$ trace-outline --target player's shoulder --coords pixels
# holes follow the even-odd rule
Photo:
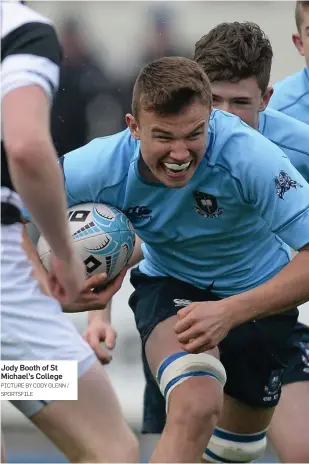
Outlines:
[[[273,87],[274,91],[269,103],[270,107],[276,109],[281,110],[288,106],[293,105],[297,100],[301,98],[309,92],[309,72],[308,68],[305,68],[293,74],[276,83]]]
[[[232,175],[236,172],[244,169],[249,164],[261,164],[266,163],[270,156],[273,155],[279,157],[286,155],[273,143],[256,130],[249,126],[236,116],[216,109],[212,114],[210,122],[210,139],[206,155],[209,165],[216,165],[225,169]]]
[[[6,62],[6,73],[17,67],[24,66],[25,70],[31,69],[36,66],[33,62],[33,58],[28,59],[30,55],[36,57],[48,59],[58,67],[61,60],[61,49],[55,28],[52,22],[47,18],[19,2],[5,2],[1,4],[1,20],[2,24],[1,33],[1,63]],[[36,69],[38,75],[43,69]],[[11,65],[8,65],[8,59]]]
[[[128,172],[130,165],[134,158],[138,153],[139,147],[139,143],[131,134],[129,129],[125,130],[109,136],[96,138],[87,144],[63,156],[64,171],[66,174],[66,170],[75,171],[82,175],[86,176],[91,175],[97,177],[108,176],[113,184],[119,182]]]
[[[131,157],[134,153],[136,148],[139,143],[131,134],[130,130],[128,128],[124,130],[111,135],[96,138],[91,141],[85,145],[69,153],[65,156],[89,154],[92,157],[99,159],[103,157],[109,157],[113,156],[116,159],[126,159],[130,164]]]
[[[1,33],[2,38],[17,30],[23,26],[33,23],[37,23],[42,25],[46,25],[53,26],[52,21],[34,10],[18,1],[14,1],[7,2],[3,2],[1,5],[2,26]]]
[[[292,153],[300,153],[309,156],[309,125],[288,115],[268,107],[264,112],[260,113],[259,130],[262,134],[281,148],[288,156]]]
[[[267,128],[273,132],[275,128],[277,132],[272,134],[276,139],[276,134],[281,132],[287,135],[291,134],[292,135],[296,136],[300,134],[307,138],[309,135],[309,126],[305,123],[297,119],[279,111],[272,108],[266,108],[260,115],[260,120],[259,129],[262,134],[268,137],[267,132]]]

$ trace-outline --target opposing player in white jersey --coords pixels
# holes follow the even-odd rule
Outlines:
[[[216,462],[247,462],[260,456],[265,448],[267,428],[280,397],[282,376],[293,352],[287,340],[297,321],[297,305],[309,299],[309,185],[278,147],[233,115],[219,110],[212,111],[211,88],[206,75],[196,62],[181,57],[159,59],[141,70],[134,87],[131,113],[126,116],[128,129],[113,136],[95,139],[87,145],[64,156],[62,160],[67,198],[70,205],[89,201],[104,202],[119,208],[130,218],[143,244],[144,259],[131,274],[131,282],[135,289],[130,301],[147,359],[166,399],[167,419],[162,435],[152,457],[152,462],[199,462],[208,440],[207,458]],[[290,246],[300,252],[290,263]]]
[[[22,248],[21,198],[31,213],[35,223],[48,240],[53,251],[53,268],[48,283],[52,294],[65,305],[69,305],[84,291],[90,291],[86,285],[83,265],[74,254],[67,224],[66,205],[61,172],[49,132],[50,103],[58,85],[59,64],[61,53],[56,34],[50,21],[18,2],[1,3],[1,62],[2,84],[1,94],[2,112],[1,233],[1,355],[3,360],[78,360],[78,401],[11,401],[14,405],[37,425],[72,462],[131,462],[137,460],[137,442],[122,416],[119,405],[106,376],[93,351],[82,339],[73,325],[62,312],[61,306],[54,298],[43,293],[37,280],[32,276],[33,268]]]
[[[274,92],[269,104],[270,107],[306,123],[309,124],[309,1],[297,1],[295,9],[295,18],[297,29],[297,33],[293,34],[293,42],[300,55],[305,58],[305,67],[300,71],[287,77],[274,85]]]

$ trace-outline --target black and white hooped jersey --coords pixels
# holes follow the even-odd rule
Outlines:
[[[1,3],[0,7],[1,35],[1,102],[6,94],[20,87],[31,85],[39,85],[45,92],[51,101],[58,88],[59,80],[59,69],[61,57],[61,50],[53,24],[47,19],[19,1],[9,0]],[[7,158],[4,147],[1,140],[1,203],[16,203],[18,199],[13,187],[8,169]]]

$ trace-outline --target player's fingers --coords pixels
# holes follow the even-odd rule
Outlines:
[[[189,315],[184,318],[180,320],[177,321],[174,327],[174,331],[176,334],[180,334],[186,331],[192,327],[193,323],[193,322],[191,319],[190,315]]]
[[[112,356],[106,351],[102,348],[100,344],[98,344],[94,346],[96,347],[92,347],[98,358],[101,362],[101,363],[106,364],[110,363],[111,359],[112,361]]]
[[[180,343],[187,343],[191,340],[196,339],[199,337],[206,337],[205,331],[202,325],[203,324],[195,323],[187,330],[181,333],[177,334],[177,338]]]
[[[177,313],[177,314],[179,317],[181,319],[188,315],[197,305],[198,303],[195,302],[191,304],[180,309]]]
[[[197,331],[194,325],[187,330],[181,333],[177,334],[177,339],[179,343],[187,343],[191,340],[195,338],[200,334],[198,330]]]
[[[127,271],[127,269],[123,269],[116,278],[109,282],[105,288],[100,291],[98,291],[92,295],[93,301],[94,301],[99,305],[102,307],[106,306],[109,301],[111,300],[114,295],[121,287],[122,283]],[[91,301],[91,297],[89,297],[89,301]],[[87,297],[88,299],[88,295],[87,293]]]
[[[55,275],[51,274],[50,273],[49,280],[49,287],[51,295],[56,299],[62,304],[67,304],[68,300],[68,298],[65,289],[60,284]]]
[[[108,349],[111,350],[115,347],[116,343],[116,339],[117,335],[115,331],[112,327],[107,327],[105,331],[105,344]]]
[[[102,285],[106,282],[107,276],[107,274],[106,273],[103,273],[95,275],[89,277],[84,283],[82,293],[86,293],[95,288]]]
[[[216,346],[212,344],[210,340],[205,340],[204,337],[199,337],[193,340],[191,340],[187,343],[180,344],[181,348],[186,351],[190,353],[199,353],[207,351],[215,347]]]
[[[90,330],[86,329],[82,336],[82,337],[89,345],[89,331]]]
[[[88,336],[88,342],[91,347],[94,351],[96,355],[100,360],[103,363],[109,363],[112,358],[111,357],[101,346],[100,343],[100,337],[98,336],[98,332],[94,331],[92,331]]]
[[[127,267],[123,269],[122,269],[118,275],[110,282],[110,288],[118,290],[121,286],[124,279],[126,275],[128,269]]]

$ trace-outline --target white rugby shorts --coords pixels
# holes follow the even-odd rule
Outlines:
[[[32,265],[22,248],[22,224],[17,223],[1,226],[1,360],[78,360],[78,377],[83,375],[96,360],[96,356],[91,348],[82,338],[73,324],[63,312],[59,303],[54,299],[43,294],[37,280],[32,277]],[[29,417],[36,413],[50,401],[11,401],[19,410]]]

